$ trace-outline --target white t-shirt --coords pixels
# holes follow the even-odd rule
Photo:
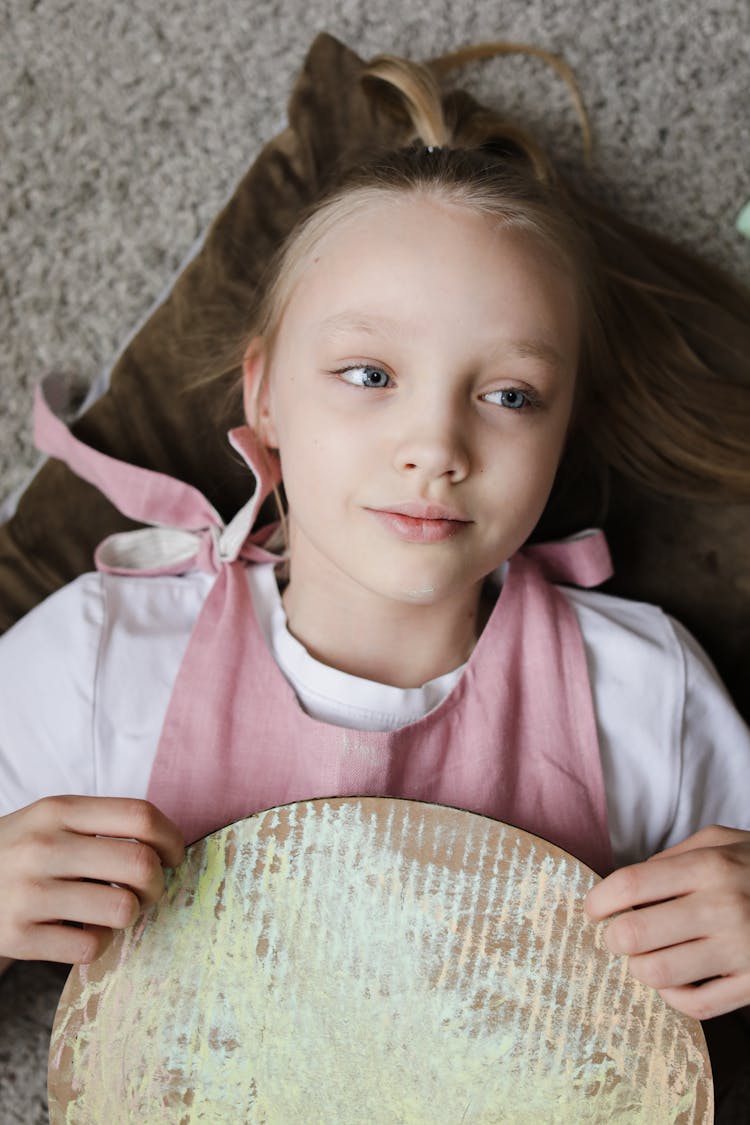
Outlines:
[[[199,571],[184,576],[123,577],[94,573],[83,575],[31,611],[0,639],[0,815],[50,794],[144,797],[173,683],[195,620],[214,579]],[[734,708],[710,661],[686,630],[656,607],[579,589],[560,587],[577,615],[584,641],[596,715],[613,851],[618,865],[643,859],[714,822],[750,830],[750,732]],[[271,563],[248,567],[247,574],[259,622],[279,666],[294,687],[303,708],[318,719],[358,729],[393,729],[415,720],[439,704],[462,673],[460,668],[415,690],[373,683],[318,663],[289,632]]]

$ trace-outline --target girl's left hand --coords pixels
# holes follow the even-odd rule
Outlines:
[[[667,1003],[698,1020],[708,1019],[750,1004],[750,832],[718,826],[707,827],[646,861],[617,870],[593,887],[583,903],[587,915],[596,922],[619,913],[607,926],[604,939],[611,952],[629,955],[629,969],[636,979],[655,988]]]

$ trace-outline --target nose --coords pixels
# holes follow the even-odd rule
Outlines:
[[[425,481],[445,477],[456,483],[466,477],[470,469],[469,441],[467,428],[454,403],[447,401],[442,403],[412,404],[412,408],[400,424],[395,445],[394,464],[399,472],[424,477]]]

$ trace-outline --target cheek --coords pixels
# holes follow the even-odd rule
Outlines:
[[[551,483],[557,470],[565,448],[572,416],[572,390],[565,397],[565,401],[557,404],[555,410],[538,433],[534,435],[536,443],[536,450],[535,454],[539,467],[539,474]]]
[[[341,451],[341,441],[334,442],[318,429],[318,423],[308,422],[284,428],[281,433],[280,452],[282,477],[288,501],[290,513],[318,510],[324,511],[332,507],[336,495],[349,478],[350,474],[345,472]]]
[[[490,507],[495,508],[501,521],[511,520],[527,533],[533,528],[545,506],[553,485],[562,449],[562,439],[557,429],[545,429],[536,433],[527,433],[522,441],[501,441],[501,454],[495,457],[492,469],[486,473],[483,489]]]
[[[551,491],[560,462],[564,445],[564,435],[550,435],[547,441],[538,448],[534,460],[535,493],[541,497],[542,503],[546,503],[548,496]]]

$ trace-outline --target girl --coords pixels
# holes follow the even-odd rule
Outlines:
[[[454,129],[431,69],[381,55],[366,73],[401,93],[417,142],[343,170],[282,247],[241,351],[246,425],[229,436],[256,476],[254,496],[227,527],[195,490],[82,448],[38,400],[40,444],[98,483],[131,517],[157,526],[106,541],[97,555],[98,568],[42,603],[0,640],[1,954],[84,963],[161,892],[163,865],[177,864],[188,841],[261,808],[320,795],[393,795],[450,804],[517,823],[556,842],[608,875],[587,897],[593,920],[620,914],[606,930],[611,950],[629,955],[631,971],[683,1011],[702,1019],[750,1003],[750,736],[694,639],[658,609],[590,591],[610,573],[602,535],[587,530],[559,544],[530,544],[558,479],[587,447],[646,479],[749,487],[736,467],[740,412],[747,388],[726,382],[719,397],[727,424],[705,421],[706,371],[673,347],[657,317],[644,324],[653,354],[642,366],[605,264],[594,213],[558,180],[539,148],[483,111]],[[253,528],[263,499],[283,480],[279,526]]]

